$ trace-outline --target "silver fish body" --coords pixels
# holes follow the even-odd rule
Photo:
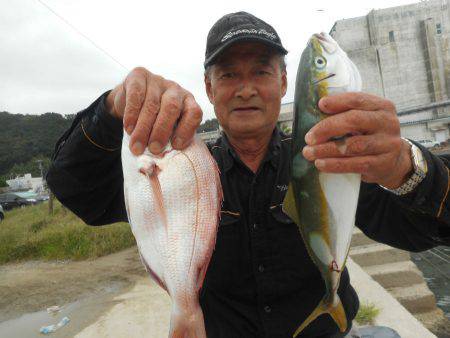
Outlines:
[[[203,315],[198,300],[198,295],[214,248],[222,198],[222,193],[217,165],[203,142],[196,137],[184,151],[173,150],[169,145],[162,156],[154,156],[147,150],[141,156],[134,156],[129,149],[129,137],[125,131],[122,146],[122,160],[125,202],[129,221],[144,265],[152,278],[169,293],[172,300],[171,324],[169,338],[199,338],[206,337]]]
[[[313,126],[329,116],[320,111],[318,104],[320,98],[329,94],[361,90],[361,77],[356,67],[332,37],[325,33],[313,35],[302,55],[297,75],[294,105],[294,116],[291,167],[291,180],[282,208],[297,224],[311,258],[320,271],[326,286],[326,294],[308,318],[305,319],[294,334],[294,338],[311,322],[320,315],[326,313],[330,314],[343,333],[347,328],[347,321],[344,309],[337,293],[341,274],[344,269],[353,231],[360,186],[361,176],[355,173],[339,174],[319,172],[314,165],[303,157],[302,150],[305,145],[305,135]],[[341,136],[337,141],[343,146],[346,134]]]

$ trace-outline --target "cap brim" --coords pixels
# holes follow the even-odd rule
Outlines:
[[[237,42],[242,42],[251,41],[260,42],[279,51],[281,54],[286,55],[288,52],[284,47],[279,44],[263,38],[256,36],[241,36],[230,39],[217,49],[217,50],[206,59],[204,63],[204,67],[206,68],[214,63],[222,52],[233,44]]]

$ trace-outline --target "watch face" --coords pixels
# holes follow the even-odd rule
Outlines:
[[[412,157],[413,161],[414,168],[417,174],[419,171],[420,173],[425,174],[427,173],[427,164],[420,149],[416,146],[413,144],[411,148]]]

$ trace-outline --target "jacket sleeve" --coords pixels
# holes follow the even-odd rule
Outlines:
[[[122,121],[117,120],[105,111],[105,100],[108,93],[107,91],[86,109],[78,113],[72,125],[57,142],[50,167],[46,177],[47,184],[58,200],[89,225],[100,225],[123,221],[127,221],[123,190],[123,179],[121,161],[121,145],[123,133]]]
[[[418,185],[414,191],[403,196],[398,196],[375,184],[362,183],[355,222],[358,227],[370,238],[397,248],[415,252],[426,250],[439,245],[450,245],[450,218],[449,193],[449,173],[450,155],[436,156],[419,144],[414,143],[420,148],[428,166],[428,171],[424,180]]]

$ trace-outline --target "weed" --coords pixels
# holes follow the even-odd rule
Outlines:
[[[355,318],[356,322],[360,325],[369,325],[373,324],[375,319],[378,315],[380,311],[381,310],[374,305],[374,304],[367,302],[363,303],[365,304],[361,304],[358,312]]]

